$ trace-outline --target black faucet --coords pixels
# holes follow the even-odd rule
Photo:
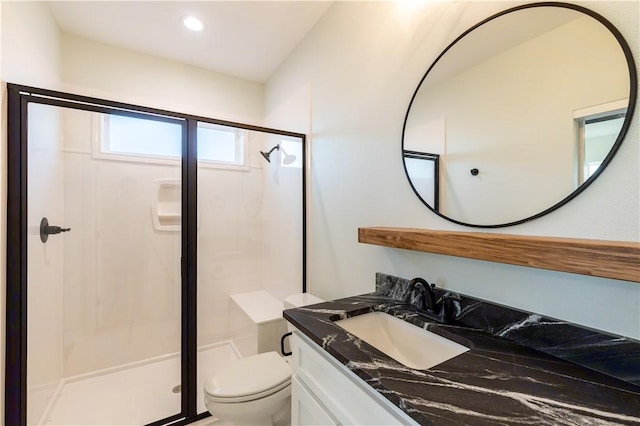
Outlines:
[[[436,300],[435,289],[435,284],[430,284],[424,279],[418,277],[413,279],[409,283],[409,291],[407,297],[407,302],[410,302],[413,291],[416,287],[422,288],[418,302],[419,304],[416,311],[420,316],[443,323],[449,323],[454,317],[452,300],[460,300],[460,296],[454,293],[445,293],[440,299]]]
[[[419,299],[420,306],[417,308],[429,311],[435,314],[436,312],[436,304],[435,293],[434,289],[435,285],[430,285],[427,281],[422,278],[417,277],[413,279],[409,282],[409,289],[408,298],[410,298],[412,294],[415,287],[418,286],[422,287],[421,295],[423,296]]]

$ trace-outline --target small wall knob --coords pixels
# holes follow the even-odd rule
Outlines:
[[[50,226],[47,217],[43,217],[40,224],[40,238],[43,243],[46,243],[49,235],[53,235],[58,234],[63,232],[67,232],[71,230],[70,228],[64,228],[57,226]]]
[[[477,176],[479,174],[479,170],[476,168],[474,168],[470,170],[471,175],[473,176]]]

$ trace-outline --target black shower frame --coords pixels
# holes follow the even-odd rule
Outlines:
[[[27,417],[27,207],[27,107],[30,102],[108,114],[114,114],[182,124],[182,158],[181,162],[182,184],[181,285],[181,413],[151,423],[147,426],[174,425],[183,425],[208,417],[208,413],[197,414],[197,361],[197,310],[191,307],[197,307],[197,123],[202,122],[302,139],[302,292],[307,290],[306,188],[307,146],[305,134],[153,108],[57,91],[7,83],[8,102],[7,181],[6,328],[4,425],[9,426],[26,426]]]

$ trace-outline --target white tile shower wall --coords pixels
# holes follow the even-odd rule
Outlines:
[[[199,210],[201,231],[215,227],[221,233],[221,239],[215,240],[206,234],[201,238],[199,250],[200,259],[199,305],[198,314],[201,344],[209,342],[228,329],[227,320],[212,312],[228,313],[228,295],[233,293],[267,288],[280,298],[288,294],[300,291],[301,245],[283,241],[301,242],[301,218],[290,220],[291,208],[299,215],[301,188],[290,191],[273,176],[275,164],[268,165],[258,152],[272,147],[275,141],[257,138],[258,148],[250,151],[250,163],[253,168],[247,173],[229,173],[228,181],[220,181],[211,193],[202,190],[210,184],[203,182],[201,190],[201,201],[209,206]],[[243,80],[71,36],[65,34],[62,38],[63,52],[63,74],[65,85],[75,92],[200,115],[254,124],[263,125],[264,85]],[[270,214],[266,205],[267,194],[273,194],[272,187],[276,189],[278,199],[272,203],[279,209],[277,214]],[[242,230],[228,229],[240,219],[231,215],[242,211],[249,220]],[[261,259],[260,271],[244,266],[250,257]],[[231,187],[242,193],[242,201],[229,201],[227,195],[232,192]],[[244,246],[248,251],[240,258],[231,251]],[[276,227],[285,231],[264,234],[263,230]],[[217,177],[220,173],[209,170],[202,173]],[[279,251],[278,256],[269,254],[270,247]],[[213,217],[209,212],[215,212],[221,216]]]
[[[234,171],[200,168],[198,187],[198,210],[201,218],[198,233],[198,345],[211,343],[223,338],[228,338],[231,325],[229,311],[231,302],[229,295],[259,289],[262,278],[262,246],[263,210],[262,205],[251,201],[263,199],[263,185],[261,179],[261,169],[251,168],[247,171]]]
[[[280,169],[276,160],[268,164],[259,154],[260,150],[268,150],[280,140],[277,136],[250,131],[250,167],[248,171],[230,171],[200,168],[198,193],[199,201],[198,279],[198,308],[199,344],[209,344],[221,338],[228,338],[230,331],[235,325],[230,323],[232,303],[228,297],[232,294],[260,290],[265,290],[281,300],[287,295],[301,291],[301,176],[300,169]]]
[[[180,233],[155,231],[152,224],[151,208],[158,188],[156,178],[180,178],[180,168],[176,166],[138,163],[97,159],[92,156],[92,142],[100,122],[98,114],[65,109],[64,133],[65,147],[64,159],[65,181],[65,224],[73,229],[65,240],[64,289],[64,322],[65,376],[77,375],[180,350]]]
[[[286,288],[282,288],[281,293],[273,295],[285,297],[289,294],[299,292],[302,286],[299,279],[302,275],[302,242],[297,230],[302,228],[302,213],[297,210],[294,216],[292,209],[300,209],[303,199],[300,169],[279,167],[273,164],[265,168],[266,180],[274,183],[269,188],[271,194],[268,198],[270,205],[269,210],[275,213],[273,225],[267,229],[268,235],[265,240],[268,244],[278,248],[273,251],[275,257],[270,258],[266,267],[273,283],[269,284],[271,288],[278,283],[288,283]],[[306,157],[301,159],[303,165],[307,168],[312,144],[312,129],[310,120],[311,102],[309,84],[302,84],[290,92],[281,103],[270,107],[266,113],[266,125],[276,128],[284,128],[307,135],[306,146],[307,144]],[[313,170],[307,169],[306,189],[307,203],[307,218],[309,221],[309,212],[313,196],[310,185]],[[308,258],[307,271],[311,268],[311,254],[307,253]],[[307,232],[307,240],[311,240],[312,234]],[[283,264],[290,265],[284,269]]]
[[[62,297],[63,275],[63,235],[51,235],[45,245],[40,239],[39,230],[41,219],[46,216],[52,225],[64,225],[62,142],[61,134],[62,116],[55,107],[31,104],[29,108],[28,145],[29,162],[28,167],[28,229],[27,254],[28,258],[27,283],[28,316],[27,345],[29,349],[27,363],[28,423],[32,424],[38,421],[63,376],[62,361],[63,301]]]
[[[265,218],[265,225],[263,231],[263,238],[265,254],[264,259],[264,275],[261,288],[269,292],[282,301],[286,296],[302,292],[302,264],[303,260],[302,245],[302,185],[301,170],[297,168],[288,168],[272,162],[265,169],[263,179],[269,184],[265,184],[265,209],[268,213]]]
[[[177,351],[180,343],[180,276],[179,272],[180,232],[154,231],[151,219],[151,207],[157,186],[154,179],[179,177],[180,167],[174,166],[96,159],[91,155],[91,142],[96,133],[97,115],[89,112],[65,110],[64,130],[65,150],[65,225],[74,229],[65,240],[64,332],[65,376],[76,375]],[[201,167],[199,171],[198,240],[198,316],[199,346],[231,338],[230,294],[265,289],[280,297],[299,291],[300,281],[290,276],[300,270],[301,201],[300,169],[264,169],[264,160],[245,172]],[[249,151],[256,152],[264,148],[264,137],[252,132]],[[265,270],[272,262],[275,273]],[[274,180],[274,170],[279,174]]]

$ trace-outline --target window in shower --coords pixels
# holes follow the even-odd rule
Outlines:
[[[182,157],[181,129],[169,123],[161,121],[146,120],[142,121],[137,118],[123,115],[115,115],[111,114],[101,116],[94,121],[102,124],[98,128],[100,153],[118,157],[129,156],[152,159],[169,159],[178,160]]]
[[[95,116],[92,123],[94,144],[94,157],[122,161],[130,161],[165,164],[179,164],[182,156],[181,129],[176,128],[169,123],[161,121],[146,120],[142,122],[137,118],[125,115],[106,115]],[[247,131],[239,128],[199,122],[197,127],[198,151],[199,162],[205,167],[220,167],[243,168],[246,163],[247,151],[245,147]]]
[[[203,167],[218,166],[232,166],[241,167],[245,165],[246,159],[247,149],[245,149],[248,132],[247,130],[227,126],[223,126],[210,123],[198,122],[197,127],[198,151],[198,158],[199,164]]]

